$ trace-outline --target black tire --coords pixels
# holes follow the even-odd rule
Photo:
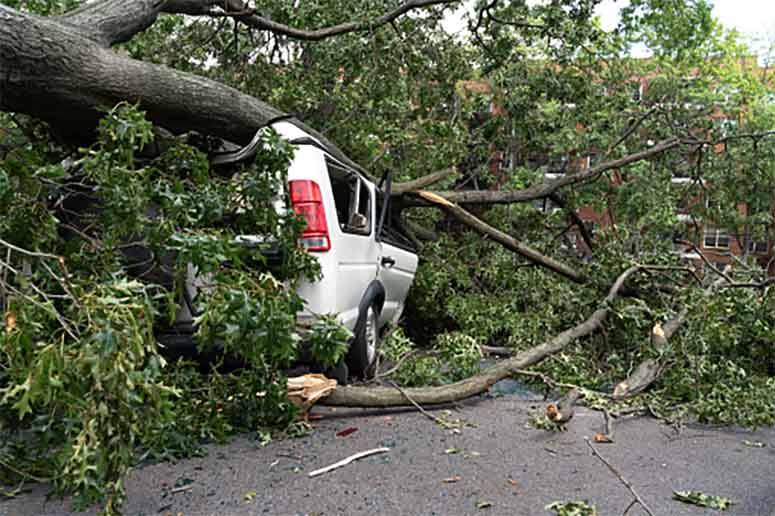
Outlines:
[[[376,305],[372,305],[367,310],[365,323],[362,328],[353,338],[350,345],[346,359],[346,363],[351,374],[358,377],[363,378],[367,377],[374,362],[379,345],[379,332],[377,327],[379,312]]]
[[[331,368],[327,369],[324,373],[326,377],[331,378],[337,380],[339,385],[345,385],[348,383],[349,369],[343,358],[336,365]]]

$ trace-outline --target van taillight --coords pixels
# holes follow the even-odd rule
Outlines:
[[[321,193],[318,184],[310,180],[293,180],[289,182],[292,209],[298,215],[303,216],[306,221],[306,228],[302,231],[301,244],[309,251],[327,251],[331,249],[330,241]]]

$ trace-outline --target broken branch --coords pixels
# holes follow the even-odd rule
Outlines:
[[[431,192],[421,191],[417,193],[423,198],[443,208],[459,220],[480,233],[491,238],[506,248],[522,256],[531,262],[555,272],[577,283],[584,284],[588,279],[569,267],[543,254],[481,220],[466,210],[444,198]]]
[[[599,329],[610,311],[610,304],[619,294],[629,276],[641,268],[634,265],[622,273],[616,280],[599,308],[583,322],[558,334],[541,344],[517,354],[470,378],[442,386],[403,389],[409,396],[419,404],[426,405],[449,403],[471,397],[486,391],[496,382],[513,375],[524,369],[540,362],[545,358],[560,351],[577,339],[588,335]],[[337,389],[320,402],[325,406],[380,407],[407,406],[406,397],[391,387],[372,386],[368,387],[356,386],[348,386]]]
[[[547,197],[565,187],[587,183],[595,180],[608,170],[618,169],[630,164],[653,157],[679,146],[683,143],[677,138],[671,138],[658,143],[648,149],[597,165],[576,173],[564,175],[556,179],[545,181],[541,183],[524,189],[508,191],[471,190],[467,191],[438,191],[433,193],[451,202],[461,204],[504,204],[526,202]],[[422,199],[415,199],[415,206],[428,206]],[[411,204],[411,200],[407,199],[407,205]]]
[[[593,455],[595,456],[608,467],[608,468],[632,494],[637,503],[641,505],[645,512],[652,516],[654,516],[654,514],[647,504],[643,500],[634,489],[630,483],[618,470],[597,451],[588,438],[585,438],[585,442],[592,451]]]
[[[456,167],[450,167],[413,180],[395,184],[391,186],[391,195],[397,195],[423,189],[444,179],[457,172]]]
[[[649,358],[640,363],[632,373],[624,380],[615,386],[612,397],[617,400],[621,400],[632,396],[645,390],[657,380],[662,371],[663,367],[662,361],[658,359]],[[668,345],[668,341],[686,320],[686,310],[683,310],[680,314],[666,323],[664,328],[657,321],[652,330],[651,340],[655,349],[660,355],[664,352]]]
[[[329,466],[313,471],[308,474],[308,477],[315,477],[341,467],[347,465],[356,460],[377,454],[389,452],[391,448],[382,447],[361,452],[350,456]]]

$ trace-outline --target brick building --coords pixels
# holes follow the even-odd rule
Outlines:
[[[683,258],[692,262],[698,270],[702,270],[707,260],[720,269],[746,258],[752,258],[768,270],[768,275],[775,276],[775,250],[771,236],[773,227],[755,229],[747,226],[728,228],[691,213],[697,204],[711,202],[700,192],[712,190],[712,185],[703,184],[703,188],[693,190],[690,185],[698,180],[685,170],[675,170],[671,179],[672,186],[686,191],[675,207],[678,222],[672,234],[664,236],[672,241],[673,249]],[[540,157],[541,165],[546,171],[544,179],[553,179],[565,174],[584,169],[594,165],[597,158],[596,151],[575,152],[575,157]],[[497,189],[504,186],[517,158],[508,148],[491,147],[488,167],[495,180],[490,188]],[[488,116],[506,116],[505,110],[500,107],[497,93],[486,81],[461,81],[458,85],[458,92],[461,96],[482,95],[489,97]],[[591,236],[603,231],[615,224],[613,209],[599,211],[590,206],[584,206],[576,211]],[[634,101],[638,101],[649,89],[649,78],[635,78],[629,83]],[[752,207],[742,201],[735,206],[739,214],[748,216],[754,208],[758,211],[764,210],[775,219],[775,201],[763,206]],[[710,115],[715,125],[721,127],[737,124],[737,120],[730,120],[718,111]],[[593,255],[578,235],[574,242],[579,254]],[[536,208],[545,211],[555,209],[547,199],[535,203]],[[712,151],[716,153],[722,153],[727,150],[722,146],[716,146]],[[611,180],[615,183],[621,182],[621,175],[614,173]],[[687,156],[689,163],[693,160],[693,156]]]

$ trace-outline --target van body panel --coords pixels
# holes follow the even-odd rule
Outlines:
[[[380,245],[381,254],[379,272],[379,278],[385,287],[386,295],[385,303],[380,318],[380,325],[397,322],[403,312],[405,301],[417,270],[418,258],[416,254],[382,241]]]
[[[297,287],[297,294],[305,301],[304,309],[296,317],[308,327],[317,315],[334,314],[343,325],[353,331],[359,318],[363,297],[372,282],[379,281],[385,292],[385,299],[378,321],[378,327],[398,320],[403,310],[406,297],[417,269],[418,257],[405,243],[396,245],[381,240],[377,235],[380,214],[376,200],[385,198],[377,186],[365,176],[333,158],[318,141],[289,122],[278,122],[271,125],[285,140],[302,142],[296,146],[287,174],[288,181],[313,181],[319,186],[331,248],[326,251],[310,251],[320,264],[321,276],[317,281],[301,280]],[[236,241],[268,256],[276,247],[262,237],[254,235],[239,235]],[[187,277],[187,301],[206,292],[196,272],[190,268]],[[289,210],[287,191],[278,191],[271,206],[280,213]],[[192,324],[194,314],[184,305],[177,321]]]

